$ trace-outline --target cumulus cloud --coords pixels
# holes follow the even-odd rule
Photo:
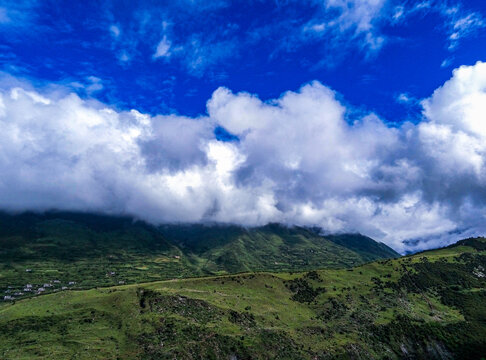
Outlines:
[[[257,225],[274,222],[322,227],[327,232],[358,231],[383,241],[400,251],[416,250],[451,242],[461,237],[484,233],[486,209],[486,129],[484,125],[486,109],[486,62],[455,69],[451,79],[422,102],[424,119],[417,125],[406,123],[399,128],[392,128],[373,113],[354,119],[333,90],[317,82],[309,83],[296,92],[287,92],[277,99],[264,101],[249,93],[233,93],[227,88],[218,88],[207,103],[208,115],[196,118],[173,115],[148,116],[135,110],[119,111],[95,100],[85,100],[63,88],[36,89],[30,84],[14,79],[0,84],[0,209],[15,211],[51,209],[97,211],[112,214],[129,214],[154,223],[207,221]],[[215,139],[214,130],[218,126],[237,136],[240,141],[222,142]]]

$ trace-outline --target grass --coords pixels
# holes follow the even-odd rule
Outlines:
[[[85,290],[72,290],[40,296],[0,305],[0,359],[60,359],[79,358],[102,359],[225,359],[235,356],[239,359],[298,359],[359,358],[396,359],[408,356],[414,358],[441,358],[480,359],[486,352],[486,298],[485,279],[474,275],[474,270],[481,266],[486,267],[486,251],[463,245],[392,260],[383,260],[348,269],[327,269],[305,272],[250,272],[240,274],[169,280]]]

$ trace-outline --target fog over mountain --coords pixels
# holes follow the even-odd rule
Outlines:
[[[207,115],[195,118],[174,114],[152,116],[135,110],[124,111],[90,98],[83,99],[64,86],[41,86],[4,73],[0,86],[0,209],[13,211],[58,209],[132,215],[152,223],[177,222],[213,222],[234,223],[251,226],[274,222],[322,227],[327,232],[360,232],[384,242],[400,252],[444,245],[465,237],[485,233],[486,195],[486,63],[479,62],[475,65],[457,68],[450,79],[421,102],[423,118],[419,123],[402,122],[400,126],[391,126],[388,121],[401,119],[383,119],[372,113],[366,113],[348,104],[332,89],[317,81],[303,85],[299,90],[286,92],[276,99],[262,101],[257,94],[235,93],[224,87],[218,88],[207,102]],[[218,126],[236,137],[231,141],[219,141],[213,134]]]

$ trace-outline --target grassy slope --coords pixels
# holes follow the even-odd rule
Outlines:
[[[276,224],[271,224],[263,227],[248,229],[235,226],[208,226],[200,225],[178,226],[165,226],[160,229],[162,234],[183,249],[183,251],[201,259],[203,270],[210,273],[227,272],[231,273],[258,270],[273,271],[347,267],[378,259],[396,257],[400,255],[385,245],[360,235],[341,235],[339,243],[320,236],[316,232],[303,228],[290,228]],[[353,241],[358,242],[362,239],[364,246],[359,247],[353,245]]]
[[[352,250],[328,240],[306,229],[298,228],[291,229],[276,225],[250,229],[233,226],[191,226],[175,225],[158,228],[139,222],[134,223],[131,219],[83,214],[58,213],[45,215],[27,214],[12,216],[0,214],[0,296],[22,292],[25,285],[32,284],[34,289],[58,279],[48,291],[66,286],[80,288],[116,285],[120,283],[135,283],[186,277],[260,270],[276,271],[347,267],[370,261],[369,253]],[[391,250],[385,253],[372,248],[374,259],[398,255]],[[75,281],[75,286],[67,284]]]
[[[484,239],[461,243],[457,246],[402,258],[371,263],[347,270],[330,269],[300,273],[255,273],[157,282],[83,291],[68,291],[19,301],[14,304],[4,303],[0,308],[0,359],[60,358],[149,359],[174,358],[181,359],[227,359],[234,355],[238,359],[262,359],[393,358],[447,358],[478,359],[486,353],[486,294],[485,289],[486,243]]]
[[[330,235],[325,237],[335,243],[339,245],[345,246],[349,249],[359,253],[362,257],[368,261],[372,261],[378,259],[375,257],[379,254],[381,258],[392,258],[397,257],[397,253],[393,250],[384,244],[377,242],[370,238],[359,234],[343,234],[339,235]]]

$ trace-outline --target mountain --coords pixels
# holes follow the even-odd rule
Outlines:
[[[482,359],[486,353],[486,238],[467,239],[449,247],[394,259],[381,260],[346,269],[325,269],[295,273],[277,273],[261,272],[171,280],[76,291],[68,290],[12,302],[3,302],[0,306],[0,359],[41,358],[57,359],[76,358],[105,359],[427,359]]]
[[[361,235],[342,235],[331,237],[324,237],[309,229],[301,227],[289,227],[278,224],[270,224],[262,227],[246,228],[237,226],[177,225],[163,225],[160,230],[164,237],[181,248],[183,252],[196,258],[201,258],[205,263],[203,267],[206,271],[215,273],[223,271],[232,273],[244,271],[267,270],[273,271],[347,267],[374,260],[401,256],[390,248],[383,244]],[[358,245],[359,241],[363,241],[362,246]],[[341,239],[337,241],[332,238]]]
[[[10,288],[14,294],[22,292],[20,297],[31,295],[32,291],[22,291],[28,283],[39,286],[56,280],[56,286],[42,286],[47,293],[63,286],[86,288],[178,278],[255,271],[298,271],[322,268],[342,268],[358,265],[373,260],[400,256],[391,249],[370,239],[357,235],[350,236],[349,244],[345,237],[327,238],[309,229],[272,224],[255,228],[244,228],[239,226],[207,225],[166,225],[158,227],[127,217],[102,216],[93,214],[52,212],[43,214],[27,213],[15,215],[0,214],[0,294]],[[360,239],[364,240],[362,247],[358,244]]]
[[[382,243],[376,241],[366,236],[359,234],[340,234],[338,235],[329,235],[325,238],[335,243],[345,247],[355,252],[359,253],[364,260],[369,261],[377,260],[378,257],[385,258],[393,258],[399,256],[394,250]]]

